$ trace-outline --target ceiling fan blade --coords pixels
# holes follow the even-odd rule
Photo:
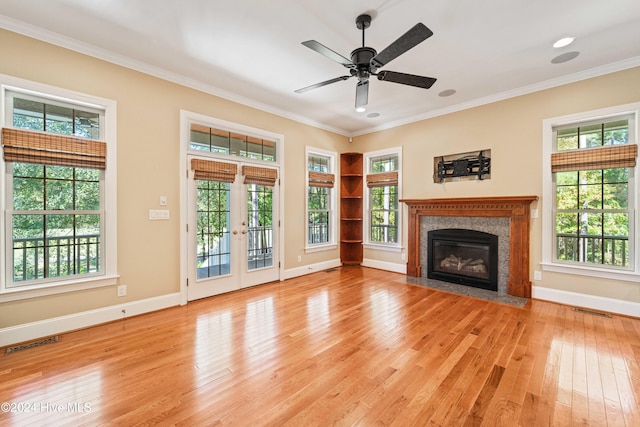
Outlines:
[[[360,81],[357,85],[356,89],[356,93],[355,108],[362,107],[368,104],[368,98],[369,84],[368,80],[366,81]]]
[[[301,93],[324,86],[340,81],[346,80],[353,76],[342,76],[336,78],[325,81],[312,85],[299,89],[295,90],[296,93]]]
[[[318,42],[314,40],[310,40],[308,41],[302,42],[303,45],[313,50],[334,61],[339,63],[348,68],[354,68],[355,64],[349,59],[330,49]]]
[[[379,68],[387,64],[391,61],[433,35],[433,32],[422,23],[418,23],[403,35],[378,54],[373,58],[371,59],[371,63],[374,67]]]
[[[401,84],[408,85],[420,88],[428,89],[436,82],[437,78],[419,76],[415,75],[402,73],[391,71],[380,71],[377,75],[379,80],[392,82]]]

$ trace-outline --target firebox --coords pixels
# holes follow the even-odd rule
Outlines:
[[[440,229],[428,231],[428,263],[427,278],[471,286],[494,291],[498,291],[498,236],[488,233],[473,230],[459,229]]]

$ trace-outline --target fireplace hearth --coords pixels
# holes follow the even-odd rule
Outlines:
[[[463,229],[440,229],[428,231],[428,261],[427,278],[471,286],[494,291],[498,291],[498,236],[480,231]]]

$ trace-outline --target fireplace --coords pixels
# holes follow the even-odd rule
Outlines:
[[[494,291],[498,291],[498,236],[492,234],[479,231],[463,229],[439,229],[428,232],[428,264],[427,277],[433,279],[471,286]]]
[[[422,265],[420,261],[420,218],[424,216],[504,218],[509,219],[509,240],[505,243],[509,249],[508,278],[506,284],[506,290],[509,295],[527,298],[531,298],[531,282],[529,278],[530,204],[537,200],[537,196],[496,196],[498,197],[433,199],[405,199],[399,200],[408,206],[407,276],[422,277]]]

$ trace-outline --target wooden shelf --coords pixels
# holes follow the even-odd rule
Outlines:
[[[363,254],[362,237],[363,233],[362,227],[363,221],[363,157],[362,153],[342,153],[340,161],[340,217],[341,221],[340,232],[340,251],[341,261],[343,265],[358,265],[362,264]]]

